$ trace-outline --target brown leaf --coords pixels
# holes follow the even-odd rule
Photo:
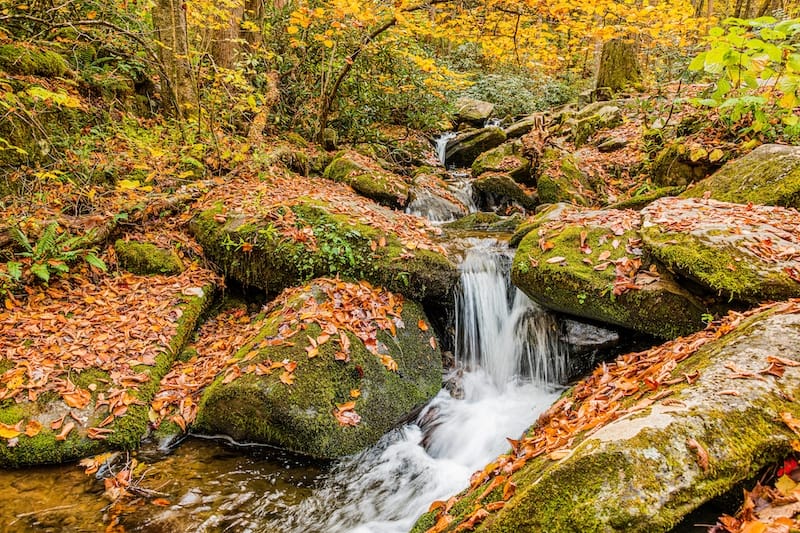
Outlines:
[[[72,430],[75,426],[74,422],[70,421],[65,424],[64,425],[60,433],[56,435],[55,440],[60,441],[65,441],[68,435]]]
[[[697,441],[693,438],[689,438],[687,441],[687,446],[695,453],[697,460],[698,465],[700,466],[704,473],[708,472],[709,468],[709,458],[708,453],[704,447]]]
[[[31,419],[28,423],[25,428],[25,434],[29,437],[33,437],[40,433],[43,428],[42,424],[36,420]]]
[[[424,332],[429,330],[428,326],[423,319],[420,319],[418,322],[418,328]]]
[[[551,264],[561,263],[566,261],[566,258],[562,256],[555,256],[546,260],[546,263]]]

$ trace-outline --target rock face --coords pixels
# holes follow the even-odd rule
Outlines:
[[[544,151],[543,156],[536,173],[537,192],[542,203],[551,203],[566,202],[584,206],[592,205],[592,187],[586,174],[580,170],[577,160],[574,155],[557,149],[549,148]]]
[[[474,162],[471,169],[473,177],[478,177],[487,172],[502,172],[506,173],[517,182],[529,185],[533,185],[533,181],[531,175],[531,164],[530,160],[522,156],[522,142],[518,140],[506,143],[496,148],[483,153]]]
[[[668,270],[648,260],[642,249],[642,241],[638,233],[640,215],[633,211],[580,211],[564,207],[556,207],[539,214],[531,224],[525,224],[526,235],[522,238],[512,266],[512,281],[531,298],[545,307],[576,316],[616,325],[665,338],[691,333],[703,327],[702,316],[706,308],[694,297],[675,282]]]
[[[195,428],[210,433],[222,432],[240,441],[262,442],[318,458],[333,458],[354,453],[374,443],[386,432],[435,395],[441,388],[442,356],[422,309],[418,304],[365,284],[353,284],[331,279],[319,279],[308,286],[286,292],[265,319],[262,331],[239,350],[241,375],[231,378],[220,377],[206,390],[201,401]],[[244,372],[251,365],[276,369],[270,373]]]
[[[507,211],[517,206],[525,210],[532,211],[538,203],[535,197],[528,193],[507,174],[501,173],[485,173],[473,182],[473,190],[478,199],[477,203],[485,210],[498,210]]]
[[[149,428],[148,406],[161,380],[193,332],[200,316],[212,299],[217,280],[213,273],[193,265],[177,276],[156,275],[145,277],[123,272],[115,276],[103,275],[96,284],[76,277],[54,279],[40,297],[6,307],[0,315],[0,343],[3,347],[0,422],[7,425],[0,448],[0,467],[15,467],[68,462],[109,450],[136,449]],[[24,330],[18,326],[23,323],[31,324]]]
[[[794,362],[800,361],[800,309],[796,304],[784,304],[784,312],[768,311],[749,320],[734,333],[707,345],[678,367],[675,374],[699,372],[698,382],[675,391],[668,404],[658,402],[633,416],[625,416],[605,425],[572,447],[567,456],[557,462],[545,461],[532,463],[516,476],[517,494],[493,520],[477,531],[546,531],[555,533],[580,531],[629,532],[666,532],[702,503],[734,489],[738,483],[756,477],[760,470],[782,458],[791,450],[790,442],[797,437],[781,419],[783,413],[796,418],[800,413],[797,404],[789,400],[800,391],[800,369],[786,365],[782,378],[734,379],[730,367],[756,373],[769,366],[769,358],[775,356]],[[720,389],[736,390],[737,395],[721,395]]]
[[[745,156],[728,163],[714,174],[684,193],[682,197],[701,197],[710,192],[712,199],[741,203],[752,202],[756,204],[800,208],[800,147],[770,144],[760,146]]]
[[[476,130],[469,130],[460,134],[448,142],[445,153],[445,159],[448,163],[460,167],[469,167],[479,155],[500,145],[506,140],[506,136],[503,130],[498,127],[488,127]]]
[[[800,296],[800,213],[794,209],[766,206],[749,206],[711,200],[664,198],[654,202],[642,211],[643,223],[641,232],[645,248],[672,271],[698,283],[726,299],[755,303],[770,299],[782,299]]]
[[[620,336],[619,332],[598,326],[570,319],[559,319],[561,329],[560,340],[567,348],[569,355],[569,364],[568,375],[573,379],[582,377],[589,373],[601,359],[602,352],[606,352],[620,343]]]
[[[331,180],[348,184],[358,193],[383,205],[394,208],[404,208],[408,202],[409,190],[409,184],[400,176],[384,170],[372,160],[355,152],[340,152],[333,160],[324,171],[323,176]]]
[[[213,260],[228,276],[244,284],[274,293],[316,277],[338,275],[353,279],[365,279],[416,300],[449,301],[452,289],[458,278],[457,268],[446,258],[443,248],[436,242],[436,233],[441,232],[417,218],[393,211],[362,198],[347,187],[321,179],[275,178],[263,181],[244,179],[210,195],[190,223],[190,229],[203,247],[206,256]],[[272,202],[265,202],[263,198],[273,198]]]
[[[492,103],[466,97],[462,97],[457,100],[455,118],[458,123],[466,123],[476,127],[482,127],[491,116],[495,107]]]
[[[712,173],[720,165],[709,162],[707,150],[697,146],[693,150],[680,143],[674,143],[660,150],[654,161],[651,171],[654,183],[661,187],[667,187],[686,186],[704,179]]]

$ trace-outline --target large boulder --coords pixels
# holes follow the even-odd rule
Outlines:
[[[203,393],[194,430],[229,435],[238,441],[259,442],[319,458],[334,458],[351,454],[368,447],[430,399],[440,390],[442,382],[442,356],[427,319],[418,304],[364,283],[348,283],[333,279],[317,279],[307,286],[286,291],[271,307],[260,332],[234,355],[240,362],[217,380]]]
[[[343,151],[336,155],[333,160],[324,171],[323,176],[328,179],[350,185],[356,192],[383,205],[398,209],[404,208],[408,204],[409,185],[403,177],[385,170],[373,160],[356,152]]]
[[[473,163],[471,169],[473,177],[478,177],[487,172],[502,172],[506,173],[516,181],[523,184],[534,185],[531,174],[531,161],[522,155],[523,146],[521,140],[517,140],[512,142],[508,142],[498,147],[483,153]]]
[[[767,144],[757,148],[745,156],[727,163],[723,168],[685,192],[682,197],[701,197],[707,194],[712,198],[717,200],[740,203],[752,203],[766,205],[800,208],[800,147],[774,144]]]
[[[668,532],[690,512],[716,497],[740,489],[738,484],[758,477],[763,469],[788,455],[797,436],[790,427],[800,415],[800,407],[794,399],[800,392],[800,302],[774,304],[747,317],[733,314],[716,327],[644,352],[625,355],[595,371],[546,412],[521,440],[512,442],[513,450],[473,475],[471,487],[446,506],[437,505],[417,523],[413,531],[421,533],[438,521],[443,527],[437,531],[453,531],[472,516],[474,530],[498,532],[545,531],[552,533],[593,532]]]
[[[522,137],[534,129],[544,127],[546,121],[544,115],[540,114],[535,114],[523,118],[511,124],[503,129],[508,139],[512,139]]]
[[[582,146],[588,142],[594,134],[601,130],[614,128],[622,124],[623,120],[622,113],[620,108],[607,102],[596,102],[587,106],[582,109],[573,117],[568,121],[575,146],[578,147]]]
[[[539,200],[543,203],[551,203],[566,202],[584,206],[593,205],[595,194],[588,177],[580,168],[577,159],[574,155],[558,149],[546,148],[536,170],[536,183]]]
[[[263,181],[251,178],[241,178],[209,193],[190,222],[189,228],[203,247],[205,254],[228,276],[247,286],[257,287],[273,294],[316,277],[338,275],[353,279],[365,279],[419,301],[449,301],[458,278],[457,269],[445,255],[436,235],[441,232],[420,218],[400,213],[374,203],[354,193],[349,187],[322,179],[277,175]]]
[[[454,138],[448,141],[445,152],[445,159],[447,163],[460,167],[469,167],[479,155],[500,145],[506,140],[506,136],[503,130],[498,127],[487,127],[482,129],[468,130],[458,135]]]
[[[476,127],[483,127],[486,122],[492,115],[495,106],[491,103],[467,97],[461,97],[456,102],[455,118],[457,122],[469,124]]]
[[[641,232],[646,250],[675,273],[692,280],[725,299],[754,303],[766,300],[781,299],[800,296],[800,214],[797,210],[770,206],[746,205],[696,199],[662,198],[652,203],[642,211],[643,223]]]
[[[581,211],[555,207],[544,212],[524,228],[528,232],[521,240],[512,265],[512,281],[533,300],[546,307],[572,315],[619,326],[668,339],[690,333],[703,327],[702,316],[707,310],[697,299],[676,283],[667,269],[651,261],[643,254],[641,237],[638,232],[640,225],[640,215],[633,211]]]
[[[484,210],[495,210],[502,211],[506,214],[516,208],[521,208],[528,211],[532,211],[538,203],[536,197],[528,192],[509,175],[504,173],[484,173],[472,183],[474,194],[477,199],[477,204]]]
[[[33,287],[25,300],[7,299],[5,308],[0,313],[0,348],[4,356],[0,362],[0,467],[14,467],[67,462],[109,450],[130,450],[137,447],[149,428],[148,406],[162,378],[194,330],[200,316],[211,300],[218,280],[212,272],[192,265],[177,276],[138,276],[125,272],[114,275],[104,274],[91,282],[88,273],[51,280],[49,287]]]

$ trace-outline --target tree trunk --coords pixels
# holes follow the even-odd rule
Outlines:
[[[608,88],[613,94],[634,86],[640,85],[642,81],[642,74],[638,59],[638,45],[633,41],[618,39],[612,39],[603,45],[596,83],[596,89]]]
[[[171,100],[171,106],[164,107],[173,108],[178,117],[182,117],[187,107],[192,104],[194,91],[191,82],[187,36],[186,14],[181,0],[158,0],[153,11],[153,18],[154,28],[159,45],[159,56],[169,79],[162,82],[163,90],[169,95],[163,100]]]
[[[240,48],[240,25],[243,19],[245,9],[244,0],[240,0],[235,7],[231,8],[228,12],[228,19],[225,24],[221,29],[216,30],[212,32],[210,52],[217,66],[226,69],[232,69]]]

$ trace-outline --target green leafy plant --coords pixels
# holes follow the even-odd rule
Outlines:
[[[16,283],[22,282],[28,277],[49,283],[52,276],[69,272],[69,265],[80,259],[84,260],[88,264],[103,271],[107,270],[107,266],[96,254],[96,248],[85,248],[85,239],[80,236],[73,236],[65,231],[60,231],[58,224],[54,222],[47,226],[35,243],[31,242],[27,235],[18,228],[12,228],[12,235],[22,250],[16,253],[13,261],[6,262],[6,271],[4,275],[6,279]]]
[[[800,119],[793,109],[800,104],[800,19],[778,21],[770,16],[748,20],[729,18],[710,30],[708,40],[711,47],[694,58],[688,68],[693,71],[702,71],[712,76],[715,82],[712,92],[704,97],[692,100],[695,104],[717,109],[731,129],[746,117],[750,122],[739,134],[760,133],[772,136],[781,131],[788,137],[800,136]]]

